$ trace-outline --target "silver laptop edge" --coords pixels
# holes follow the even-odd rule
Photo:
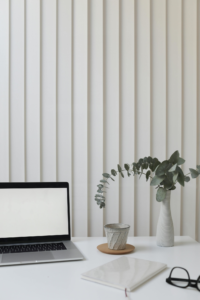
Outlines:
[[[58,250],[28,252],[12,253],[0,253],[0,266],[18,265],[67,261],[80,260],[84,258],[80,251],[71,240],[70,227],[69,187],[68,182],[55,182],[39,183],[0,183],[0,252],[5,251],[7,246],[13,246],[36,245],[53,243],[63,243],[66,249]],[[45,234],[40,235],[40,231]],[[65,195],[66,188],[66,199],[64,199]],[[5,225],[2,230],[3,223]]]

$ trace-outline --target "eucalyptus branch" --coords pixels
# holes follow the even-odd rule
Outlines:
[[[124,172],[128,171],[127,172],[128,177],[138,175],[143,176],[141,175],[145,175],[147,181],[151,178],[150,186],[155,186],[157,190],[156,199],[159,202],[164,200],[167,191],[176,189],[177,181],[180,185],[185,186],[185,182],[189,182],[191,178],[187,175],[190,175],[193,179],[198,177],[200,174],[200,165],[197,165],[197,169],[189,169],[191,172],[185,175],[179,165],[185,164],[185,160],[179,156],[179,152],[175,151],[170,157],[169,159],[162,162],[160,162],[157,158],[147,157],[139,159],[137,163],[135,162],[130,165],[128,164],[124,164],[124,169],[122,169],[120,165],[117,165],[117,171],[113,169],[111,170],[111,174],[107,173],[102,174],[105,179],[101,179],[100,184],[96,185],[98,186],[97,194],[95,196],[95,200],[100,208],[105,207],[105,198],[104,194],[106,191],[102,189],[108,188],[105,184],[109,184],[108,179],[115,181],[116,180],[112,179],[120,173],[123,179],[124,177]],[[148,171],[145,174],[143,171],[144,169]],[[152,173],[156,173],[152,176],[151,175]]]

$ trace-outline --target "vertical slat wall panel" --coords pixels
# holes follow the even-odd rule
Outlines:
[[[24,134],[25,122],[25,114],[24,110],[25,104],[25,97],[24,88],[25,80],[24,76],[25,52],[24,54],[25,46],[24,34],[25,26],[25,10],[24,0],[10,0],[10,165],[11,163],[10,169],[11,173],[10,178],[11,181],[16,181],[20,182],[25,180],[25,138]]]
[[[166,98],[167,94],[166,83],[167,85],[166,74],[167,76],[166,55],[166,0],[152,0],[152,26],[151,30],[152,38],[152,73],[151,71],[152,79],[152,109],[152,138],[151,142],[152,146],[152,157],[157,157],[161,161],[166,160],[166,130],[167,100]],[[152,188],[151,193],[151,201],[151,235],[156,235],[156,231],[158,218],[160,209],[160,204],[156,200],[156,192],[155,188]]]
[[[9,63],[10,57],[10,17],[9,19],[10,11],[9,0],[5,1],[6,0],[0,0],[0,18],[1,22],[0,31],[0,87],[0,142],[1,145],[0,150],[0,181],[9,181],[9,113],[10,105],[9,107],[10,97],[10,85],[9,81],[10,71],[10,61]]]
[[[182,150],[182,86],[182,72],[183,68],[182,63],[182,0],[168,0],[167,3],[167,83],[168,87],[167,92],[167,137],[167,159],[174,151],[179,150],[181,156],[183,155]],[[181,188],[179,184],[177,184],[177,189],[171,192],[171,208],[175,235],[180,235],[181,217]]]
[[[197,115],[200,116],[200,1],[198,1],[197,4],[197,27],[198,25],[197,32],[197,44],[198,42],[197,48],[198,52],[197,53],[197,63],[198,61],[197,70],[197,94],[198,98]],[[200,177],[199,175],[197,182],[197,214],[196,231],[197,235],[196,236],[199,243],[200,241]],[[197,143],[198,141],[197,150],[197,164],[200,165],[200,119],[198,116],[197,121]]]
[[[183,120],[184,118],[183,127],[183,151],[186,162],[183,168],[184,174],[188,173],[189,167],[196,168],[197,148],[197,116],[196,112],[197,106],[197,12],[197,0],[192,0],[190,1],[183,1],[183,65],[184,63],[183,72]],[[192,179],[183,190],[183,207],[182,214],[183,212],[182,233],[184,235],[188,235],[195,238],[196,220],[196,180]]]
[[[150,25],[151,4],[151,0],[140,0],[136,2],[136,113],[137,117],[136,126],[136,137],[135,141],[136,145],[136,156],[137,160],[151,154],[150,144],[151,142],[151,120],[150,116],[151,90],[150,78],[151,74],[150,65],[151,48],[150,33],[151,23]],[[136,235],[147,236],[150,234],[150,186],[146,183],[146,179],[144,175],[136,181],[137,182],[136,191]]]
[[[103,139],[103,127],[104,129],[103,120],[104,98],[104,84],[103,80],[104,64],[104,55],[103,51],[104,43],[103,27],[104,17],[104,0],[90,0],[89,17],[89,38],[90,42],[89,47],[89,101],[88,120],[90,125],[88,128],[89,139],[88,144],[89,155],[90,159],[88,179],[89,183],[89,236],[103,236],[103,208],[101,211],[94,200],[94,196],[97,190],[97,185],[102,177],[103,169],[103,148],[104,144]]]
[[[121,157],[121,162],[130,164],[134,162],[135,150],[134,146],[135,136],[135,88],[134,84],[135,80],[135,59],[134,40],[135,20],[134,1],[124,0],[126,1],[121,1],[121,58],[120,56],[121,63],[121,143],[120,147]],[[121,193],[120,195],[121,199],[120,208],[121,222],[130,224],[131,226],[129,233],[132,236],[134,232],[134,182],[133,177],[128,178],[128,177],[125,173],[125,178],[121,180]]]
[[[73,221],[74,235],[77,236],[88,236],[88,0],[74,0],[73,31],[74,36],[73,37],[73,151],[73,199],[74,215],[75,217]]]
[[[40,181],[40,114],[40,58],[40,0],[26,0],[26,178],[28,182]]]
[[[104,112],[105,116],[105,171],[110,173],[111,168],[117,170],[117,164],[119,164],[119,137],[119,129],[120,117],[119,112],[120,98],[119,89],[120,91],[119,72],[119,68],[120,64],[119,57],[119,25],[119,0],[112,0],[108,1],[105,1],[105,49],[105,70],[104,74],[105,78],[105,108]],[[110,185],[107,193],[106,194],[107,202],[106,200],[105,219],[105,223],[114,223],[119,222],[119,185],[120,175],[117,175],[114,182],[110,180]]]
[[[71,179],[72,157],[71,149],[72,127],[71,125],[72,121],[72,117],[71,113],[72,105],[72,0],[58,0],[58,17],[57,15],[58,24],[57,33],[58,31],[57,42],[58,42],[57,49],[57,60],[58,64],[57,69],[57,98],[57,110],[58,114],[57,125],[57,138],[58,146],[57,144],[58,154],[58,181],[65,181],[69,182],[70,186],[70,195],[71,197],[72,183]],[[73,211],[71,202],[71,212]]]
[[[41,106],[42,122],[41,126],[42,144],[42,181],[56,181],[57,170],[56,161],[57,163],[56,143],[57,139],[56,136],[57,118],[56,114],[57,110],[56,106],[57,102],[57,69],[56,65],[57,57],[57,36],[56,38],[57,30],[57,0],[42,0],[41,6],[42,12],[41,20],[42,32],[42,40],[41,51],[42,55],[41,60],[42,65],[41,70],[41,82],[42,86],[41,101]]]

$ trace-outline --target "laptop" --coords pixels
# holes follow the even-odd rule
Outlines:
[[[79,260],[83,259],[83,256],[71,240],[70,227],[69,185],[67,182],[35,182],[33,183],[0,183],[0,266],[24,264],[42,263],[64,261]]]

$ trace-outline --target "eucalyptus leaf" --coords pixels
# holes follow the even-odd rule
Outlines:
[[[138,162],[136,165],[136,169],[139,170],[140,168],[140,164]]]
[[[166,176],[164,175],[159,176],[155,175],[152,180],[150,184],[151,186],[155,186],[160,184]]]
[[[190,168],[189,169],[191,173],[192,178],[197,178],[200,174],[197,170]]]
[[[112,181],[116,181],[111,177],[110,177]]]
[[[109,182],[105,180],[100,180],[100,182],[109,184]]]
[[[152,157],[149,156],[147,159],[148,164],[149,163],[152,163],[152,159],[153,161]]]
[[[100,189],[98,189],[97,191],[98,193],[102,193],[105,192]]]
[[[110,174],[106,173],[101,174],[104,176],[102,177],[109,178],[110,178]]]
[[[148,162],[148,158],[146,157],[144,157],[143,161],[146,162]]]
[[[131,176],[131,173],[127,171],[128,178],[129,177]]]
[[[176,188],[176,186],[173,186],[169,189],[171,190],[175,190]]]
[[[184,178],[185,180],[184,174],[180,173],[178,173],[177,181],[178,181],[180,185],[184,186]]]
[[[178,176],[179,173],[175,173],[173,176],[173,182],[176,183]]]
[[[175,171],[177,167],[177,163],[171,167],[168,171],[169,172],[174,172]]]
[[[121,175],[124,179],[124,175],[123,172],[120,172]]]
[[[151,171],[149,169],[146,174],[146,180],[147,182],[151,173]]]
[[[122,170],[121,166],[118,164],[117,167],[118,167],[118,171],[121,172]]]
[[[169,162],[173,164],[178,163],[179,157],[179,151],[175,151],[171,156],[169,160]]]
[[[178,160],[177,164],[180,165],[184,164],[185,162],[185,160],[183,158],[179,157]]]
[[[190,177],[189,176],[185,176],[184,179],[185,182],[189,182],[190,181]]]
[[[115,176],[117,175],[117,171],[113,169],[112,168],[111,173],[114,177]]]
[[[105,199],[105,196],[98,194],[96,194],[95,197],[99,197],[100,198]]]
[[[128,164],[124,164],[124,169],[125,167],[126,171],[129,171],[130,168]]]
[[[197,165],[197,169],[200,174],[200,165]]]
[[[101,188],[105,187],[101,184],[97,185],[97,187]]]
[[[143,163],[143,159],[141,159],[143,158],[139,159],[138,163],[141,165]]]
[[[166,160],[162,162],[158,167],[155,174],[158,176],[163,175],[166,173],[169,167],[169,162]]]
[[[162,188],[159,188],[157,191],[156,196],[156,200],[159,202],[163,201],[165,198],[166,194],[166,190]]]

